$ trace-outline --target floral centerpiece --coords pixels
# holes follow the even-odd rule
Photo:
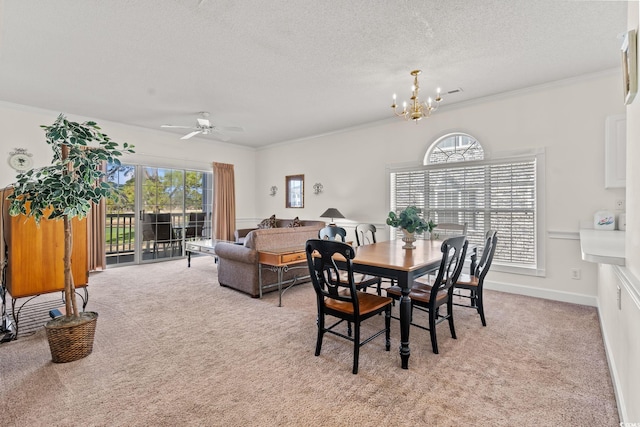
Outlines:
[[[419,215],[422,211],[421,209],[415,206],[409,206],[397,214],[392,211],[390,211],[386,220],[387,225],[401,229],[404,234],[403,240],[406,244],[402,247],[409,250],[414,248],[413,243],[415,240],[415,233],[422,233],[426,231],[430,233],[437,225],[432,220],[426,221]]]

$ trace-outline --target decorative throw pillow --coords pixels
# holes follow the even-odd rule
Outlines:
[[[290,227],[299,227],[303,226],[302,222],[300,221],[298,217],[295,217],[292,222],[289,226]]]
[[[262,229],[275,228],[276,228],[276,218],[274,213],[270,218],[265,219],[258,224],[258,228]]]

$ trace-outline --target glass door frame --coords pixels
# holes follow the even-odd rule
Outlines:
[[[106,234],[110,239],[106,249],[112,249],[106,253],[113,254],[113,231],[112,224],[116,224],[117,229],[115,262],[107,262],[108,266],[134,265],[183,258],[185,257],[185,241],[211,238],[211,226],[213,191],[213,172],[190,169],[180,169],[168,167],[133,164],[123,164],[124,167],[133,167],[133,175],[129,178],[134,180],[133,203],[124,207],[123,211],[132,208],[133,212],[120,212],[117,205],[112,211],[107,208],[107,214],[117,216],[116,222],[108,218]],[[157,216],[151,231],[144,222],[145,214],[149,214],[149,200],[145,201],[145,194],[152,186],[145,188],[145,178],[151,169],[153,176],[176,173],[181,174],[182,178],[180,183],[174,187],[180,199],[178,204],[171,204],[171,194],[167,213],[164,205],[159,209],[154,208],[154,214],[166,214],[170,216],[159,222]],[[143,234],[153,232],[153,237],[157,237],[159,223],[171,233],[169,239],[159,243],[152,239],[146,241]],[[120,250],[126,247],[133,238],[133,254],[121,256]],[[128,181],[118,181],[123,178],[119,176],[112,181],[124,184]],[[145,254],[149,248],[153,256],[145,258]],[[124,227],[121,240],[119,227]],[[201,174],[194,179],[191,173]],[[128,241],[124,239],[129,229]],[[120,261],[130,255],[130,260]],[[163,184],[172,183],[171,178]],[[156,187],[162,183],[159,178]],[[130,235],[132,228],[134,236]]]

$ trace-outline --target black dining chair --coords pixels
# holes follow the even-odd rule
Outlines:
[[[317,239],[311,239],[306,242],[305,249],[309,271],[316,296],[318,313],[317,318],[317,338],[315,355],[320,356],[324,334],[330,333],[353,342],[354,346],[354,353],[352,374],[358,374],[359,348],[384,333],[385,337],[385,350],[390,351],[390,321],[392,299],[364,292],[359,291],[355,282],[352,261],[355,256],[355,250],[351,245],[333,240]],[[385,327],[361,341],[361,322],[383,312],[385,313]],[[347,334],[335,330],[336,326],[347,321]],[[326,327],[326,316],[336,317],[338,321]],[[344,265],[341,270],[336,263],[344,259]],[[351,322],[354,326],[352,331]]]
[[[469,303],[465,304],[453,302],[454,305],[476,309],[481,319],[482,325],[486,326],[483,297],[483,290],[484,280],[491,266],[498,239],[496,230],[488,230],[485,235],[485,243],[480,260],[476,265],[472,274],[461,274],[454,285],[454,298],[465,298],[469,299]]]
[[[355,229],[356,239],[357,246],[368,244],[376,243],[376,236],[377,228],[372,224],[358,224]]]
[[[376,243],[377,242],[376,237],[377,228],[372,224],[365,223],[361,224],[358,224],[355,229],[356,239],[357,246]],[[393,279],[380,278],[380,286],[378,289],[378,295],[381,295],[382,282],[385,282],[392,286],[395,284],[395,280]]]
[[[343,242],[346,242],[347,233],[345,229],[341,227],[335,226],[327,226],[319,230],[318,235],[319,239],[339,240]]]
[[[336,240],[346,242],[347,231],[344,228],[335,226],[328,226],[319,230],[318,235],[320,239]],[[377,294],[381,296],[381,278],[379,277],[356,273],[355,275],[356,285],[359,290],[365,290],[370,286],[376,286]]]
[[[434,279],[427,284],[418,281],[414,282],[409,294],[411,299],[412,315],[411,325],[422,329],[429,330],[433,352],[438,354],[436,327],[439,323],[448,320],[452,338],[456,339],[453,314],[453,295],[454,285],[460,276],[464,263],[468,242],[465,236],[456,236],[445,240],[441,246],[442,256],[437,274]],[[415,323],[413,314],[414,308],[428,313],[428,327]],[[387,289],[387,295],[395,300],[400,299],[401,295],[401,287],[393,286]],[[441,314],[441,307],[446,304],[447,314]]]

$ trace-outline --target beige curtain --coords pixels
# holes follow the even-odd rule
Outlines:
[[[88,256],[89,271],[104,270],[106,267],[106,250],[105,252],[106,240],[105,232],[106,224],[106,203],[104,199],[97,204],[94,204],[86,218],[87,234]],[[106,172],[106,162],[103,162],[102,167],[103,172]],[[106,180],[105,176],[102,181]]]
[[[106,217],[106,204],[104,199],[97,204],[93,205],[86,219],[87,231],[88,257],[89,271],[104,270],[106,267],[105,235]]]
[[[235,199],[234,165],[213,162],[213,169],[214,191],[213,221],[212,228],[214,231],[213,237],[217,239],[228,240],[234,240],[234,234],[236,226]]]

